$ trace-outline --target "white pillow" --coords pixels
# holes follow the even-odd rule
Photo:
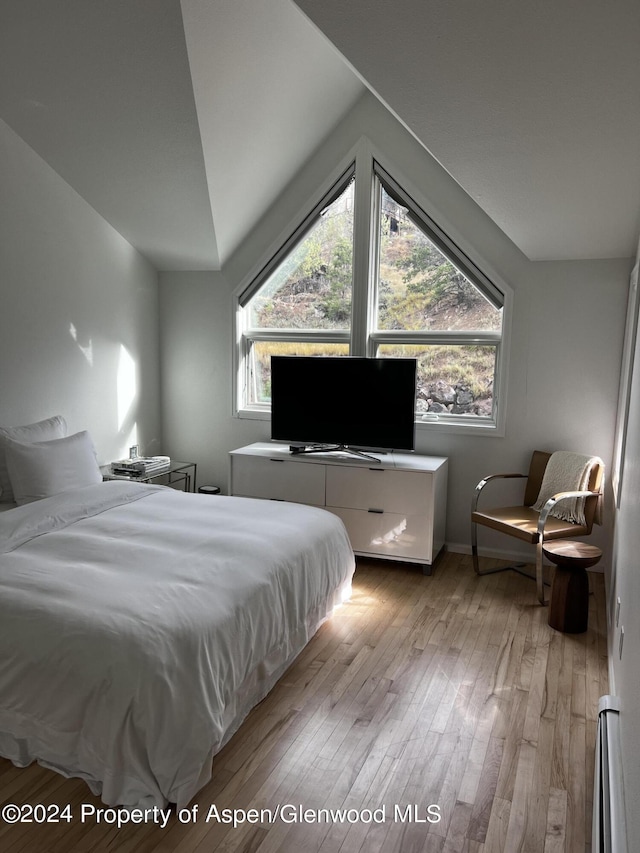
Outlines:
[[[7,466],[16,502],[21,505],[56,494],[103,481],[100,472],[92,439],[87,431],[82,431],[71,436],[55,440],[28,444],[7,439],[6,444]]]
[[[6,439],[26,443],[39,442],[62,438],[67,435],[67,425],[65,419],[59,415],[32,424],[21,426],[0,428],[0,502],[14,502],[14,497],[7,469],[6,458]]]

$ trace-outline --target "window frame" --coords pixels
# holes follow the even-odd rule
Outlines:
[[[396,168],[390,167],[367,140],[361,140],[355,152],[324,186],[300,217],[288,238],[278,242],[266,262],[244,280],[234,293],[233,318],[235,337],[233,368],[233,415],[237,418],[267,420],[270,416],[270,405],[263,403],[246,404],[246,393],[250,379],[249,356],[253,341],[311,342],[349,344],[349,355],[374,357],[380,345],[404,343],[415,345],[490,345],[496,350],[493,390],[493,416],[416,414],[416,431],[467,433],[471,430],[480,434],[505,435],[506,381],[511,319],[512,290],[444,219],[437,211],[428,211],[429,203],[408,181],[391,177],[400,174]],[[379,183],[401,204],[409,209],[415,222],[444,254],[493,304],[502,309],[502,331],[414,331],[377,329],[377,259],[379,235]],[[354,211],[352,309],[351,330],[255,329],[247,324],[249,302],[278,265],[305,237],[322,213],[344,190],[355,177]],[[406,192],[405,186],[412,186],[413,194]]]
[[[504,323],[505,294],[482,271],[466,253],[421,207],[416,201],[384,168],[374,156],[372,163],[372,177],[373,193],[371,227],[376,239],[371,261],[371,286],[373,301],[373,312],[368,333],[368,354],[375,358],[381,345],[446,346],[488,346],[495,350],[494,386],[498,385],[496,381],[501,360]],[[382,330],[377,327],[380,216],[382,188],[394,201],[407,210],[409,219],[493,306],[502,311],[501,330]],[[416,414],[416,425],[439,423],[464,426],[469,424],[477,428],[495,428],[497,424],[498,399],[494,387],[493,402],[493,417],[427,413],[423,415]]]
[[[342,171],[337,179],[333,180],[331,186],[323,192],[291,235],[252,278],[247,286],[238,291],[234,307],[234,320],[236,327],[236,345],[237,359],[234,368],[234,380],[237,384],[234,393],[235,404],[234,415],[244,418],[265,418],[270,416],[270,405],[258,402],[247,405],[247,390],[252,380],[250,355],[252,342],[267,341],[332,343],[350,343],[350,329],[341,330],[321,329],[278,329],[268,330],[251,327],[247,322],[249,314],[248,304],[279,265],[305,238],[317,223],[322,214],[347,188],[355,178],[356,164],[353,159],[347,168]]]

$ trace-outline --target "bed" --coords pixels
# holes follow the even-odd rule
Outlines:
[[[114,481],[87,485],[27,503],[0,514],[0,754],[22,767],[34,760],[65,775],[81,777],[107,805],[184,807],[211,777],[213,756],[229,740],[249,711],[265,695],[335,607],[349,595],[355,560],[342,522],[324,510],[293,504],[179,492],[162,486]]]

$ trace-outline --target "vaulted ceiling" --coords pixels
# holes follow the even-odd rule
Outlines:
[[[225,262],[321,142],[368,89],[382,101],[529,258],[631,257],[640,229],[640,9],[637,0],[537,0],[536,4],[469,0],[394,0],[181,0],[2,0],[0,7],[0,117],[159,269],[215,269]]]
[[[295,0],[345,57],[370,88],[386,103],[443,166],[527,256],[533,259],[623,257],[634,255],[640,226],[640,5],[639,0],[538,0],[529,3],[510,0],[428,0]]]

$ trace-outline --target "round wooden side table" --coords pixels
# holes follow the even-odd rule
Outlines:
[[[548,541],[543,547],[543,552],[556,567],[553,578],[547,623],[556,630],[568,633],[581,633],[587,630],[588,625],[589,591],[589,583],[586,569],[596,564],[602,556],[602,551],[595,546],[580,542],[565,540]]]

